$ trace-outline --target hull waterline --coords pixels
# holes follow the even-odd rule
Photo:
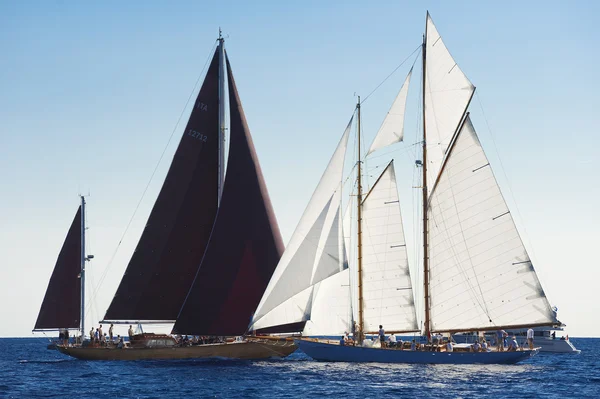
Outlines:
[[[386,363],[425,364],[513,364],[526,359],[538,353],[539,349],[511,352],[441,352],[419,351],[399,350],[348,346],[305,340],[297,340],[296,343],[303,352],[315,360],[335,362],[363,362]]]
[[[199,359],[218,358],[256,360],[287,356],[296,350],[297,346],[291,341],[262,342],[258,341],[240,342],[220,344],[212,344],[184,347],[142,348],[126,348],[120,349],[114,348],[70,347],[60,346],[56,348],[62,353],[81,360],[145,360],[168,359]]]

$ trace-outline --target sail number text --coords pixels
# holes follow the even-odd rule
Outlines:
[[[190,129],[187,134],[192,137],[201,141],[202,142],[207,142],[208,137],[205,135],[197,131]]]

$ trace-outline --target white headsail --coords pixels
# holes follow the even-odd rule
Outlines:
[[[383,324],[387,331],[414,331],[418,330],[406,247],[395,175],[393,160],[385,169],[363,201],[362,245],[363,305],[364,331],[373,332],[378,331],[378,325]]]
[[[404,122],[407,96],[410,80],[412,73],[412,68],[411,68],[397,96],[381,126],[367,154],[367,155],[379,149],[395,143],[403,141],[404,133]]]
[[[281,306],[291,299],[294,307],[304,314],[308,303],[302,299],[298,305],[294,297],[330,276],[340,272],[345,268],[346,257],[343,251],[343,238],[340,218],[342,177],[346,150],[352,123],[351,119],[295,231],[269,283],[252,321],[252,329],[259,329],[276,325],[287,324],[298,317],[292,315]],[[278,314],[268,315],[272,311]]]
[[[429,261],[432,331],[463,330],[472,330],[503,326],[531,325],[557,322],[535,272],[472,124],[468,115],[450,151],[439,181],[430,198],[429,207]]]
[[[459,67],[444,44],[431,18],[428,13],[426,30],[427,34],[426,41],[426,62],[425,119],[427,134],[426,144],[427,148],[428,188],[431,190],[440,170],[441,165],[451,140],[460,123],[462,118],[465,113],[475,88]]]

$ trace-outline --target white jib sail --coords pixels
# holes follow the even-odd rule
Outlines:
[[[379,149],[395,143],[403,141],[404,133],[404,124],[406,104],[410,80],[412,73],[412,68],[411,68],[397,96],[381,126],[367,154],[368,155]]]
[[[343,241],[340,216],[342,179],[345,155],[352,123],[351,119],[311,199],[284,252],[262,298],[253,318],[251,329],[259,329],[287,323],[288,318],[283,312],[280,316],[272,315],[267,318],[272,322],[261,321],[266,315],[291,298],[324,279],[343,270],[345,263],[345,257],[341,249]]]
[[[429,191],[433,188],[433,184],[438,176],[442,162],[452,138],[465,112],[475,88],[456,63],[443,42],[430,16],[427,16],[426,61],[425,119],[427,135],[426,143],[427,149],[427,160]]]
[[[393,161],[385,169],[363,201],[362,210],[362,263],[363,285],[363,331],[372,332],[378,331],[378,326],[382,324],[387,331],[418,331],[406,244],[404,234]]]
[[[440,176],[439,182],[432,194],[429,205],[429,258],[432,331],[469,330],[499,326],[514,326],[557,322],[532,265],[469,117],[467,117],[455,142]]]

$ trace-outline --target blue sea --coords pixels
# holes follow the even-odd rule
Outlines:
[[[46,349],[47,340],[38,338],[0,338],[0,398],[206,398],[428,398],[600,398],[600,339],[583,338],[571,340],[582,354],[541,354],[517,365],[470,366],[358,364],[314,362],[298,351],[285,359],[262,361],[205,360],[185,361],[90,362],[71,359],[55,351]]]

